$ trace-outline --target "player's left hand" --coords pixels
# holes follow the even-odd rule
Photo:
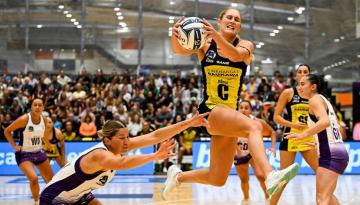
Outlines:
[[[209,112],[201,114],[200,114],[197,112],[193,117],[189,119],[190,126],[194,127],[198,127],[203,126],[209,128],[210,128],[210,125],[207,119],[205,118],[211,113]]]
[[[289,133],[284,133],[284,138],[287,139],[293,139],[298,140],[302,138],[300,135],[301,134],[291,132]]]
[[[269,151],[272,156],[273,154],[273,157],[276,157],[276,148],[274,147],[272,147],[267,150]]]

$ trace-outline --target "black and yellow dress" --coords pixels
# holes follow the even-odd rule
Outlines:
[[[286,108],[288,115],[284,118],[287,120],[292,122],[293,123],[297,123],[301,122],[302,123],[307,124],[309,108],[308,100],[301,97],[298,93],[297,89],[293,86],[293,93],[294,93],[292,98],[291,101],[286,104]],[[289,139],[282,138],[279,149],[285,151],[293,152],[306,151],[312,149],[310,146],[304,145],[301,143],[306,142],[314,142],[314,139],[315,140],[313,136],[310,136],[300,140],[292,139],[287,140]],[[295,128],[285,127],[284,133],[288,133],[291,132],[296,133],[300,133],[304,131],[305,130],[300,130]]]
[[[238,110],[238,102],[240,98],[240,94],[244,76],[245,76],[247,67],[248,66],[244,61],[239,62],[235,62],[231,61],[227,58],[222,57],[218,54],[216,42],[212,40],[209,48],[206,52],[204,57],[201,62],[203,77],[203,83],[204,87],[203,100],[199,107],[199,113],[204,113],[209,111],[218,105],[221,106],[231,108]],[[234,47],[238,44],[240,40],[236,38],[233,43]]]
[[[52,137],[49,142],[50,142],[51,150],[45,150],[45,152],[49,160],[51,160],[61,156],[61,151],[59,143],[60,142],[57,138],[56,135],[56,131],[54,127],[53,128],[52,133]]]

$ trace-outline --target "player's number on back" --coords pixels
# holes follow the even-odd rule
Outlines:
[[[228,100],[228,96],[229,98],[228,94],[229,88],[228,86],[223,84],[219,84],[218,87],[218,95],[220,99],[224,100]]]

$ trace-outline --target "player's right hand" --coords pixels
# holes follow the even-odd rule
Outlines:
[[[16,145],[14,148],[15,153],[16,152],[20,152],[22,150],[22,146]]]
[[[185,17],[183,16],[177,21],[176,21],[172,28],[172,35],[173,35],[177,38],[179,39],[179,34],[178,29],[181,24],[180,22],[182,22]]]
[[[176,156],[176,155],[177,154],[172,152],[176,145],[174,140],[173,139],[163,142],[157,151],[155,153],[155,160],[163,160],[171,157]]]
[[[294,123],[292,127],[299,130],[303,130],[303,129],[307,128],[307,124],[299,122],[295,123]]]

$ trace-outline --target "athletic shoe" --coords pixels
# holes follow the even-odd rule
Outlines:
[[[167,174],[167,178],[161,192],[161,197],[164,201],[165,200],[167,199],[169,194],[175,187],[180,185],[181,184],[177,181],[177,177],[180,172],[183,172],[175,165],[173,165],[169,167]]]
[[[267,189],[267,193],[271,196],[280,191],[283,186],[296,176],[299,170],[299,166],[298,163],[295,163],[282,170],[274,170],[270,172],[266,179],[265,184]]]

